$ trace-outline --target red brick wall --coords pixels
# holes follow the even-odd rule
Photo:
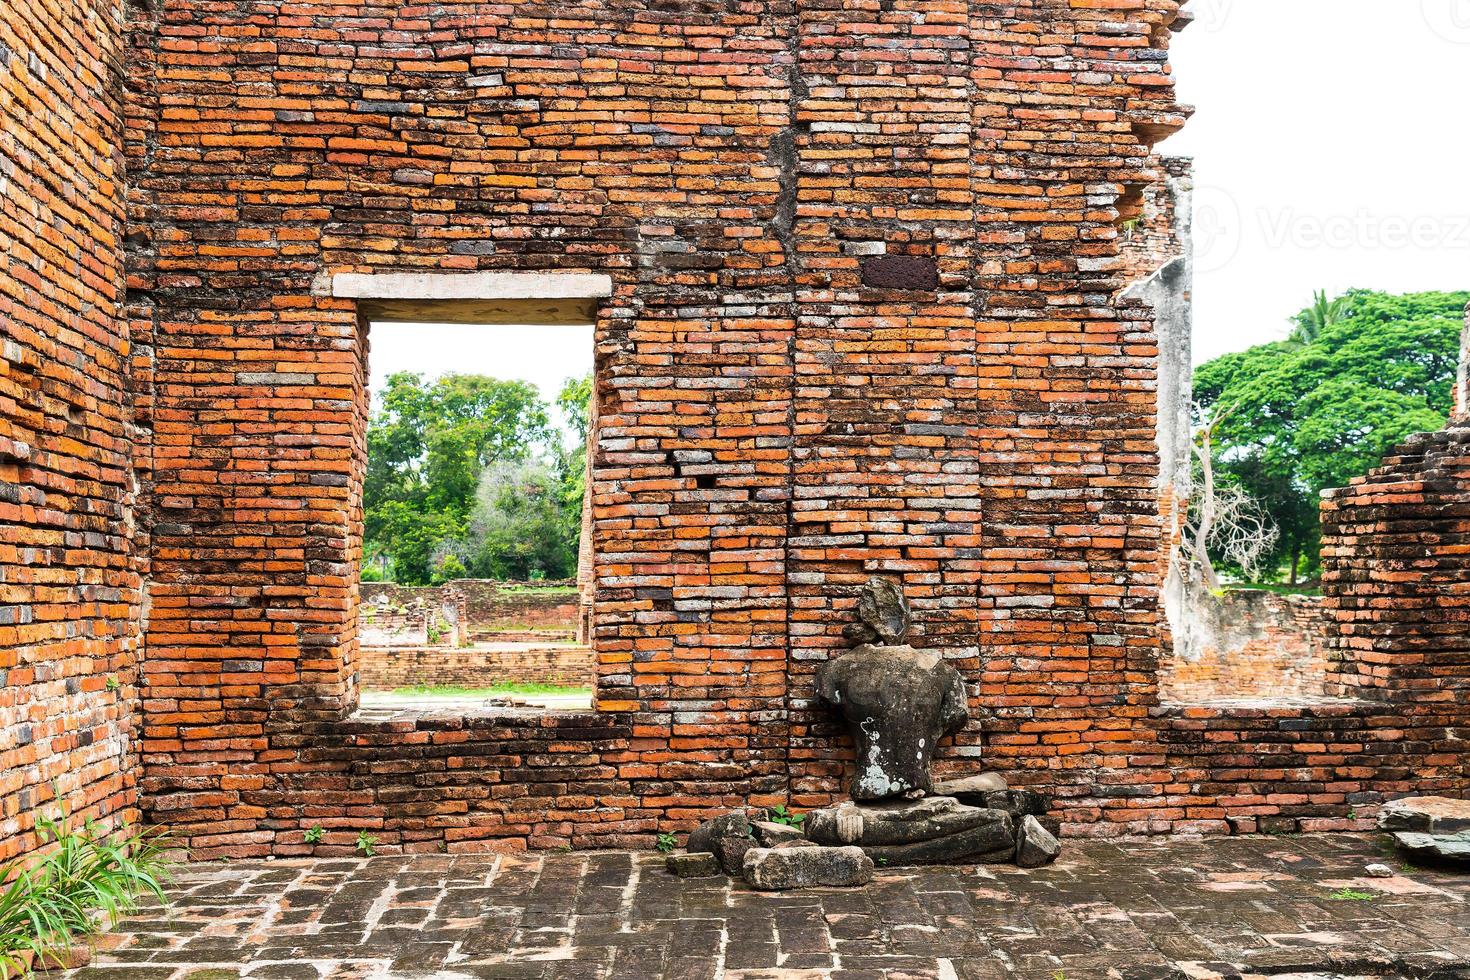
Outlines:
[[[268,807],[260,822],[278,854],[350,853],[359,829],[375,834],[385,848],[417,852],[521,851],[528,848],[585,847],[647,847],[671,818],[682,824],[741,803],[739,795],[721,795],[719,782],[704,786],[689,806],[670,813],[666,797],[630,793],[624,776],[634,735],[628,715],[556,712],[540,718],[535,711],[517,711],[497,717],[449,718],[438,716],[391,722],[346,720],[306,722],[294,736],[311,760],[310,778]],[[304,829],[320,824],[327,834],[316,849],[304,842]],[[232,841],[228,846],[195,851],[200,858],[246,849]],[[689,792],[664,782],[666,795]]]
[[[1117,237],[1159,175],[1150,143],[1180,124],[1165,56],[1174,0],[972,5],[931,0],[651,5],[446,2],[423,6],[173,2],[139,9],[131,42],[130,317],[151,351],[133,365],[139,415],[157,434],[145,471],[153,523],[143,782],[147,808],[208,854],[291,850],[307,824],[380,829],[384,847],[470,847],[639,842],[737,801],[821,803],[836,794],[849,746],[811,697],[812,673],[839,645],[860,585],[874,571],[899,576],[917,614],[915,644],[942,650],[972,681],[976,721],[943,751],[942,769],[994,768],[1055,793],[1075,832],[1161,831],[1180,825],[1222,829],[1230,816],[1338,817],[1426,772],[1426,786],[1449,783],[1448,701],[1412,716],[1408,742],[1389,749],[1393,707],[1188,714],[1157,707],[1162,553],[1155,395],[1158,352],[1150,310],[1117,296],[1135,272]],[[556,270],[603,271],[616,286],[597,314],[598,426],[592,459],[599,715],[393,723],[342,720],[355,703],[367,334],[352,303],[326,295],[333,272]],[[1416,679],[1412,637],[1368,641],[1359,662],[1394,684]]]
[[[1469,596],[1470,548],[1470,429],[1461,418],[1440,432],[1417,436],[1389,453],[1379,469],[1325,496],[1323,503],[1323,611],[1326,626],[1327,690],[1341,699],[1309,707],[1184,707],[1156,709],[1173,780],[1158,816],[1211,831],[1370,829],[1375,803],[1415,793],[1462,796],[1470,791],[1470,763],[1464,749],[1470,676]]]
[[[1164,707],[1154,710],[1161,727],[1169,782],[1160,798],[1144,802],[1156,830],[1198,830],[1202,832],[1283,832],[1373,829],[1376,803],[1414,793],[1462,796],[1467,788],[1460,734],[1466,721],[1463,708],[1440,703],[1414,711],[1351,699],[1306,706],[1223,707],[1219,706]]]
[[[134,278],[156,299],[158,444],[152,477],[161,520],[181,531],[156,535],[146,785],[154,814],[209,844],[263,850],[291,811],[281,794],[314,765],[295,732],[301,718],[334,716],[352,702],[364,341],[351,304],[320,295],[328,272],[578,269],[611,273],[616,293],[597,316],[599,433],[593,456],[600,706],[629,731],[610,792],[676,820],[711,798],[820,802],[836,791],[847,746],[810,696],[812,670],[837,647],[861,582],[875,570],[900,576],[917,612],[916,643],[943,650],[973,680],[992,764],[1085,800],[1135,794],[1145,776],[1129,755],[1157,750],[1145,719],[1155,699],[1159,546],[1152,390],[1156,351],[1146,311],[1112,302],[1125,283],[1116,226],[1153,176],[1148,143],[1181,122],[1164,60],[1173,0],[1141,0],[1125,10],[1046,5],[719,3],[664,9],[590,3],[494,8],[462,0],[433,8],[348,9],[337,3],[173,5],[136,42],[136,70],[156,105],[154,135],[138,146]],[[932,262],[932,281],[884,282],[865,263],[884,253]],[[946,752],[956,766],[977,764],[980,721]]]
[[[577,625],[579,599],[574,582],[507,583],[479,580],[457,580],[451,584],[462,592],[465,598],[469,629],[472,635],[529,629],[534,630],[542,629],[575,632]],[[571,591],[549,591],[556,586],[565,586]]]
[[[1323,587],[1327,612],[1336,626],[1330,644],[1334,681],[1358,696],[1400,705],[1409,713],[1450,709],[1465,702],[1470,681],[1470,593],[1465,584],[1470,581],[1470,424],[1462,417],[1440,432],[1418,436],[1387,454],[1381,468],[1324,497]]]
[[[363,645],[359,659],[359,682],[364,690],[388,690],[417,685],[436,686],[442,685],[482,688],[511,683],[590,687],[595,680],[595,661],[590,649],[581,645],[524,643],[520,644],[495,644],[471,648],[433,647],[378,647]]]
[[[55,813],[53,785],[76,817],[128,815],[137,804],[133,773],[140,574],[133,552],[133,439],[125,388],[130,343],[121,318],[123,181],[120,135],[122,12],[116,0],[8,0],[0,6],[0,862],[27,846],[36,812]]]

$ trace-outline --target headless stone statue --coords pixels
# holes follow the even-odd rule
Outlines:
[[[862,645],[822,666],[817,678],[820,697],[843,712],[855,743],[857,770],[851,794],[856,801],[875,801],[899,797],[919,799],[933,790],[929,764],[939,739],[961,728],[968,719],[968,697],[960,674],[936,654],[901,644],[909,625],[909,608],[897,585],[876,576],[868,582],[858,607],[862,622],[846,629],[845,635]]]
[[[968,697],[962,676],[938,655],[902,644],[909,627],[909,608],[899,587],[876,576],[866,584],[858,606],[860,620],[843,631],[856,648],[826,663],[817,674],[819,697],[843,713],[858,752],[851,800],[807,813],[802,832],[737,811],[708,821],[689,836],[689,854],[670,856],[670,868],[677,874],[694,876],[738,869],[754,887],[776,889],[814,885],[857,885],[871,880],[875,864],[894,866],[962,861],[988,863],[1014,861],[1027,868],[1045,865],[1060,853],[1058,821],[1045,816],[1050,801],[1029,790],[1011,790],[997,773],[981,773],[935,786],[928,768],[938,740],[962,727],[968,719]]]

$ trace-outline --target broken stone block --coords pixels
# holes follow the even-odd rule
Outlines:
[[[1396,832],[1394,837],[1399,847],[1412,856],[1427,863],[1442,862],[1458,864],[1470,864],[1470,832],[1438,835],[1416,832]]]
[[[774,847],[784,842],[802,839],[804,835],[800,828],[788,825],[769,821],[753,821],[750,825],[755,841],[762,847]]]
[[[858,613],[861,621],[844,629],[844,636],[856,645],[880,642],[887,645],[899,645],[907,634],[910,623],[910,609],[901,588],[893,582],[879,576],[872,576],[866,584],[859,600]]]
[[[775,891],[812,887],[856,887],[871,882],[874,872],[874,861],[858,847],[830,847],[811,846],[783,848],[753,848],[745,853],[742,869],[745,879],[754,889]]]
[[[752,838],[728,836],[717,839],[715,846],[715,855],[724,871],[732,876],[740,876],[744,857],[747,852],[756,846],[756,842]]]
[[[737,809],[703,823],[690,833],[686,847],[689,852],[701,852],[716,853],[716,842],[723,838],[730,837],[748,838],[751,833],[750,821],[746,809]]]
[[[1033,815],[1026,815],[1019,821],[1016,834],[1015,863],[1022,868],[1033,868],[1045,866],[1056,860],[1061,851],[1061,845],[1058,839]]]
[[[1401,799],[1384,804],[1379,811],[1378,826],[1380,830],[1391,832],[1404,831],[1438,835],[1453,834],[1470,831],[1470,801],[1434,796],[1426,796]]]
[[[1015,850],[1015,823],[1010,814],[999,810],[968,807],[949,797],[931,797],[915,801],[895,801],[862,805],[847,803],[808,814],[806,825],[808,838],[822,845],[854,844],[860,847],[879,864],[896,866],[970,860],[991,863],[1011,860]]]
[[[1009,784],[1003,776],[992,771],[964,777],[934,783],[934,795],[953,797],[968,805],[980,805],[965,797],[977,799],[989,792],[1009,790]]]
[[[713,854],[706,852],[674,854],[666,856],[666,866],[670,873],[682,878],[690,878],[713,877],[721,874],[722,870],[718,860]]]

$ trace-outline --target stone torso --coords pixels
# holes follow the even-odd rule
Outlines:
[[[933,789],[928,766],[936,744],[944,735],[961,728],[969,714],[963,681],[958,672],[935,654],[905,646],[882,647],[865,644],[825,665],[817,676],[821,698],[839,708],[848,722],[856,749],[856,771],[851,792],[855,800],[876,800],[902,796],[922,796]]]

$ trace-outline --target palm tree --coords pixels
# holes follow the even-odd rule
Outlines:
[[[1294,328],[1289,338],[1293,343],[1308,344],[1316,340],[1324,329],[1346,318],[1348,306],[1348,295],[1343,295],[1331,300],[1328,299],[1325,290],[1315,291],[1313,304],[1294,317]]]

